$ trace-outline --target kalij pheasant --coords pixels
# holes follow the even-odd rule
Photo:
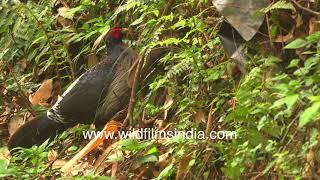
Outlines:
[[[126,83],[126,79],[129,69],[133,63],[137,56],[137,54],[130,48],[123,45],[122,41],[123,33],[123,28],[112,28],[108,34],[106,40],[107,50],[107,54],[103,57],[101,62],[83,74],[71,84],[54,105],[46,113],[35,118],[27,122],[16,131],[10,138],[8,145],[9,149],[17,147],[29,147],[35,144],[39,145],[49,138],[53,137],[67,129],[79,123],[88,124],[95,122],[100,128],[108,119],[103,117],[101,113],[98,118],[95,118],[97,109],[99,104],[103,104],[103,101],[117,102],[115,92],[120,95],[124,93],[128,94],[129,88]],[[115,89],[118,85],[121,89]]]

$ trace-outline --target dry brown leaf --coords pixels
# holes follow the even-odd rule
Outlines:
[[[204,123],[206,123],[206,116],[204,112],[200,110],[194,113],[194,118],[197,124]]]
[[[25,58],[23,58],[20,60],[20,64],[23,70],[27,68],[27,59]]]
[[[211,108],[208,115],[208,119],[207,121],[205,133],[206,137],[209,137],[210,133],[213,129],[214,123],[214,112],[212,112],[212,108]]]
[[[306,163],[304,168],[303,175],[305,178],[312,177],[314,173],[315,169],[315,161],[316,155],[314,150],[312,149],[311,149],[306,156]]]
[[[309,21],[309,35],[314,33],[318,31],[320,31],[320,21],[316,21],[318,20],[315,18],[311,18]]]
[[[70,9],[68,4],[66,3],[68,2],[61,1],[57,4],[62,4],[63,6],[58,8],[57,11],[58,11],[57,22],[63,27],[70,26],[72,23],[72,18],[69,17],[69,19],[66,15],[67,11]]]
[[[295,25],[297,28],[301,26],[302,24],[303,26],[303,20],[300,14],[298,14],[295,19],[295,23],[297,23]]]
[[[15,115],[16,116],[13,116],[10,120],[8,124],[8,129],[10,136],[14,134],[17,129],[25,123],[24,117],[23,116],[19,116]]]
[[[52,168],[55,169],[59,169],[63,167],[67,162],[67,160],[59,159],[55,160],[56,161],[52,164]]]
[[[106,138],[106,136],[102,136],[101,138],[98,136],[97,136],[92,139],[91,139],[89,143],[70,160],[64,165],[61,169],[62,172],[66,173],[70,172],[70,169],[82,158],[93,150],[97,148]],[[117,132],[119,128],[120,126],[121,128],[121,123],[112,120],[107,123],[102,131],[104,131],[107,133],[105,134],[112,132]]]
[[[154,177],[158,177],[160,173],[159,171],[153,168],[150,170],[152,170],[152,174]]]
[[[227,101],[227,103],[230,107],[234,108],[236,105],[236,100],[235,99],[231,99]]]
[[[188,176],[188,165],[191,158],[190,155],[183,155],[183,156],[179,162],[179,164],[176,176],[176,180],[180,180],[189,179]]]
[[[6,148],[2,148],[0,151],[0,160],[4,160],[8,163],[9,163],[11,158],[10,151]]]
[[[64,0],[59,0],[60,3],[63,4],[64,7],[69,7],[68,2]]]
[[[98,62],[96,54],[92,53],[89,55],[88,54],[88,59],[87,64],[88,68],[90,68],[96,65]]]
[[[52,161],[56,159],[58,155],[58,153],[54,150],[50,150],[48,154],[48,161]]]
[[[50,79],[43,81],[43,82],[37,91],[29,96],[29,100],[33,105],[48,106],[50,105],[47,102],[47,100],[51,97],[53,88],[53,80],[51,79]]]
[[[58,16],[56,20],[58,21],[56,22],[60,24],[60,26],[65,27],[72,25],[72,20],[67,19],[61,16]]]
[[[163,129],[164,127],[164,120],[158,119],[156,119],[154,123],[154,127],[159,130]]]
[[[78,164],[74,166],[73,166],[70,172],[72,176],[76,176],[77,175],[81,172],[81,173],[86,174],[86,171],[91,168],[92,167],[90,167],[88,162],[82,162]]]
[[[111,177],[116,177],[116,175],[118,167],[118,163],[116,162],[112,164],[111,175]]]
[[[67,7],[60,7],[58,10],[58,15],[63,17],[63,15],[70,9]]]
[[[157,164],[160,168],[161,169],[165,168],[170,162],[170,160],[168,159],[170,155],[170,154],[171,153],[167,152],[163,154],[162,153],[159,157],[159,159],[157,163]]]
[[[281,43],[282,42],[286,42],[293,38],[294,36],[294,27],[288,34],[284,35],[278,35],[274,41],[275,42]]]

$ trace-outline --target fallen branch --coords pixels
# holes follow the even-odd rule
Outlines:
[[[99,156],[99,157],[96,161],[94,165],[94,172],[96,172],[99,168],[101,165],[110,154],[112,151],[113,150],[117,147],[119,143],[118,142],[120,141],[118,141],[114,143],[109,146],[108,147],[103,153],[103,154]]]
[[[101,139],[100,136],[97,136],[90,141],[86,146],[69,161],[59,170],[63,172],[64,173],[70,172],[69,171],[73,165],[75,165],[77,162],[103,142],[106,138],[105,134],[104,133]],[[121,123],[114,121],[109,121],[101,132],[106,132],[106,134],[112,132],[114,132],[113,133],[118,131],[118,127],[121,127]]]

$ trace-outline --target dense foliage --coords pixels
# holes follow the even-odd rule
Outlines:
[[[23,116],[26,112],[35,113],[47,108],[29,105],[27,95],[36,90],[43,80],[52,78],[65,87],[90,66],[93,57],[102,53],[105,47],[102,42],[97,48],[93,48],[96,40],[116,23],[131,28],[126,42],[142,53],[148,53],[148,49],[167,46],[175,47],[175,51],[167,55],[158,62],[164,69],[154,76],[139,84],[138,99],[134,109],[134,119],[137,125],[142,117],[148,119],[154,118],[171,129],[188,130],[192,128],[203,130],[212,126],[215,131],[224,130],[237,131],[237,139],[218,141],[194,140],[174,138],[163,141],[146,140],[142,141],[130,140],[120,141],[122,150],[129,151],[129,155],[109,158],[109,163],[118,162],[117,176],[137,177],[140,171],[150,171],[147,177],[160,179],[174,177],[179,178],[188,177],[193,179],[226,177],[233,178],[274,177],[285,178],[318,177],[320,160],[319,142],[320,82],[320,32],[293,34],[293,29],[297,31],[302,24],[312,23],[313,16],[295,7],[293,3],[281,0],[262,10],[267,15],[266,36],[258,37],[242,46],[247,56],[246,73],[241,75],[232,61],[225,54],[217,34],[218,29],[223,19],[217,12],[210,1],[181,0],[177,1],[133,0],[120,1],[62,0],[54,1],[44,0],[21,3],[17,1],[3,0],[0,6],[0,87],[1,92],[0,107],[1,113],[8,111],[15,116]],[[60,176],[57,171],[43,172],[46,166],[48,151],[61,148],[56,141],[49,146],[45,145],[22,150],[21,154],[16,155],[9,161],[0,160],[0,177],[37,177],[41,174],[45,176]],[[289,41],[277,42],[283,32],[293,36]],[[301,19],[294,18],[293,25],[282,24],[287,16],[292,19],[293,14]],[[158,103],[158,97],[165,97],[166,103]],[[319,5],[313,4],[312,9],[319,10]],[[104,171],[97,175],[112,175]],[[93,176],[93,173],[83,174],[78,175]],[[61,141],[66,142],[64,136]]]

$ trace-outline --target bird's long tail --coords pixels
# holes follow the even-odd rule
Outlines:
[[[8,143],[8,147],[10,150],[16,147],[26,147],[24,148],[30,147],[33,145],[39,145],[41,144],[49,138],[53,138],[59,133],[60,133],[65,130],[69,127],[68,125],[59,123],[48,118],[46,114],[47,113],[44,114],[39,116],[27,122],[18,129],[17,130],[10,138]]]

